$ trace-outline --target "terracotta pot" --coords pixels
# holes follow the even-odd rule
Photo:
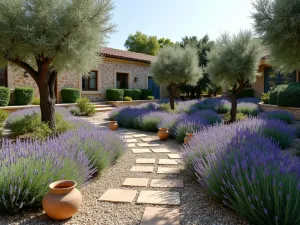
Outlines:
[[[184,139],[184,143],[186,144],[192,139],[194,134],[192,133],[186,133],[186,137]]]
[[[167,140],[168,136],[169,136],[169,132],[168,128],[159,128],[159,130],[157,134],[161,141],[162,140]]]
[[[108,128],[113,131],[114,131],[118,129],[118,122],[116,121],[110,121],[108,125]]]
[[[78,184],[74,181],[70,180],[62,180],[54,182],[49,185],[50,190],[44,197],[42,201],[42,205],[44,210],[48,216],[52,219],[57,220],[64,220],[69,218],[73,216],[78,210],[82,202],[82,196],[79,190],[74,187]]]

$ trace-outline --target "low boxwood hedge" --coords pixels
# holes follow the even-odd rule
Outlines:
[[[269,104],[273,105],[277,105],[277,99],[279,91],[283,90],[289,85],[280,85],[276,86],[272,88],[271,89],[269,92],[270,96],[269,94]]]
[[[63,88],[61,91],[62,102],[65,103],[76,103],[76,102],[80,97],[80,90],[75,88]]]
[[[133,90],[131,89],[124,89],[124,97],[128,97],[132,98],[133,96]]]
[[[32,88],[25,87],[23,88],[15,88],[14,92],[15,102],[16,105],[27,105],[32,102],[34,94],[34,89]]]
[[[0,86],[0,106],[7,106],[9,104],[10,96],[10,89],[6,87]]]
[[[123,101],[124,95],[124,90],[122,89],[107,89],[106,92],[106,96],[108,101]]]
[[[152,90],[150,89],[141,89],[141,96],[140,96],[142,100],[147,100],[148,95],[149,96],[153,96]]]
[[[132,89],[132,99],[135,100],[140,100],[141,98],[141,90],[139,89]]]
[[[293,83],[288,85],[284,88],[282,88],[278,90],[277,99],[277,104],[278,106],[291,107],[300,107],[300,84],[298,83]]]

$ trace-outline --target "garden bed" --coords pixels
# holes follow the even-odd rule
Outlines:
[[[107,101],[107,103],[113,105],[115,107],[131,106],[135,106],[145,103],[157,102],[159,100],[135,100],[131,101]]]
[[[292,114],[296,120],[300,120],[300,108],[292,107],[285,107],[274,105],[266,104],[262,102],[261,102],[258,104],[261,111],[266,112],[270,112],[276,110],[284,110]]]

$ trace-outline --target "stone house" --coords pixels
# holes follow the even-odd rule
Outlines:
[[[153,95],[157,98],[161,97],[162,88],[156,85],[153,81],[153,79],[149,73],[150,63],[154,60],[154,56],[110,48],[107,47],[102,49],[103,62],[97,67],[90,71],[90,77],[84,77],[79,74],[64,73],[59,75],[56,82],[55,89],[57,98],[57,102],[61,102],[60,92],[63,88],[70,87],[80,89],[82,97],[87,97],[94,102],[102,101],[106,100],[106,89],[111,88],[120,88],[124,89],[131,88],[136,88],[143,89],[148,88],[153,90]],[[31,87],[35,89],[35,96],[39,97],[38,89],[34,81],[29,74],[20,68],[16,68],[10,64],[5,68],[0,68],[0,86],[5,86],[13,90],[15,87]]]

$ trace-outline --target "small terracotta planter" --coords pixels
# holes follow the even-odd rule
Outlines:
[[[108,128],[113,131],[114,131],[118,129],[118,122],[116,121],[110,121],[108,125]]]
[[[186,133],[186,137],[184,139],[184,143],[187,144],[188,144],[188,142],[192,139],[194,134],[192,133]]]
[[[82,196],[79,190],[74,187],[78,184],[74,181],[70,180],[62,180],[54,182],[49,185],[50,190],[44,197],[42,201],[42,205],[44,210],[48,216],[52,219],[57,220],[64,220],[69,218],[73,216],[78,210],[82,202]]]
[[[169,132],[168,128],[159,128],[159,130],[157,134],[161,141],[162,140],[167,140],[168,136],[169,136]]]

